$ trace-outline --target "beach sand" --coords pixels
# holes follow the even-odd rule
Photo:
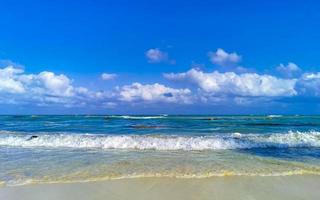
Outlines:
[[[257,199],[262,200],[289,199],[293,200],[298,199],[318,200],[320,197],[320,176],[297,176],[259,177],[232,176],[228,177],[219,177],[195,179],[161,178],[141,178],[123,179],[82,183],[67,183],[45,184],[39,184],[9,187],[4,187],[0,188],[0,199],[3,200],[59,200],[82,200],[123,199],[130,199],[137,200],[143,199],[154,200],[167,199],[165,200],[176,199],[192,200],[199,199],[218,199],[227,200],[231,199],[244,200],[252,200]]]

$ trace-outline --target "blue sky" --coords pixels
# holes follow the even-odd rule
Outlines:
[[[0,113],[5,114],[73,114],[80,113],[115,114],[158,114],[162,113],[177,114],[316,114],[320,113],[319,101],[320,89],[320,47],[320,3],[315,1],[160,1],[36,1],[0,1],[1,25],[0,39]]]

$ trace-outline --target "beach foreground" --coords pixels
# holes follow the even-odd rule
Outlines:
[[[320,199],[320,116],[174,116],[160,115],[158,116],[0,116],[0,188],[0,200],[49,200],[134,199],[246,199],[269,199]]]
[[[19,200],[23,197],[24,200],[35,200],[39,199],[54,200],[76,200],[93,199],[97,200],[104,199],[200,199],[243,199],[247,200],[256,199],[289,199],[293,200],[298,199],[319,199],[320,193],[320,176],[298,176],[264,177],[255,177],[239,176],[237,177],[221,177],[188,179],[170,178],[140,178],[112,180],[96,182],[78,183],[69,183],[49,184],[29,185],[0,188],[0,199],[13,200]]]

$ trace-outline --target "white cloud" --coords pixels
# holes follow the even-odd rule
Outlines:
[[[54,104],[58,104],[67,107],[90,105],[94,105],[111,108],[116,106],[121,102],[125,102],[129,103],[134,102],[146,102],[151,103],[155,102],[178,103],[191,103],[191,91],[188,89],[174,89],[157,83],[153,84],[145,84],[135,83],[118,87],[113,92],[97,91],[99,92],[91,91],[84,87],[78,87],[73,85],[72,80],[63,74],[57,74],[47,71],[40,72],[39,74],[28,74],[24,72],[24,70],[10,66],[2,69],[0,67],[0,104],[29,104],[33,105],[46,106]]]
[[[210,61],[214,64],[216,64],[220,66],[225,67],[234,66],[241,61],[241,56],[234,52],[233,53],[229,53],[220,48],[215,52],[209,52],[208,54]]]
[[[320,79],[320,72],[316,73],[304,73],[301,78],[304,80],[308,81],[309,80],[316,80]]]
[[[5,60],[1,59],[0,62],[0,68],[4,68],[9,66],[13,66],[11,67],[18,69],[23,69],[24,67],[23,65],[16,63],[10,60]]]
[[[212,71],[214,72],[205,72],[199,69],[194,69],[181,73],[172,73],[164,74],[165,78],[175,81],[181,81],[185,85],[190,84],[190,89],[184,88],[174,88],[163,85],[159,83],[152,83],[148,84],[134,83],[117,87],[113,90],[109,91],[92,91],[85,87],[76,86],[70,78],[63,74],[58,74],[48,71],[32,74],[26,73],[22,67],[12,65],[4,68],[0,68],[0,104],[17,104],[47,106],[56,105],[68,107],[91,106],[96,106],[100,108],[110,108],[115,109],[121,106],[141,104],[142,105],[162,105],[153,103],[198,104],[202,103],[214,105],[227,105],[230,103],[234,103],[238,105],[247,105],[258,104],[264,102],[268,104],[275,99],[282,99],[279,97],[306,96],[320,96],[320,72],[314,73],[304,73],[298,78],[281,78],[270,75],[247,72],[241,73]],[[283,70],[296,71],[301,71],[292,63],[282,67]],[[117,74],[106,74],[105,79],[115,76]]]
[[[155,63],[168,62],[172,62],[174,61],[169,61],[168,53],[160,50],[161,49],[155,48],[153,49],[149,49],[145,54],[146,57],[149,63]]]
[[[52,72],[45,71],[35,76],[35,81],[39,80],[39,85],[42,89],[43,87],[47,93],[51,95],[59,96],[63,96],[67,97],[69,96],[73,96],[75,93],[74,87],[71,85],[71,81],[69,78],[62,74],[58,75],[56,75]]]
[[[320,72],[316,73],[304,73],[300,78],[297,84],[297,88],[298,88],[300,94],[303,95],[320,96]]]
[[[112,80],[116,78],[118,76],[116,74],[110,73],[102,73],[101,75],[101,79],[106,81],[107,80]]]
[[[191,91],[188,89],[176,89],[168,87],[165,86],[157,83],[153,84],[145,84],[145,85],[138,83],[132,83],[134,84],[122,86],[118,90],[119,100],[127,102],[135,102],[139,101],[150,102],[160,102],[183,103],[191,103],[190,99]]]
[[[223,95],[246,96],[256,97],[259,96],[273,97],[278,96],[292,96],[297,94],[295,89],[296,79],[283,79],[279,78],[269,75],[261,75],[254,73],[250,73],[238,74],[231,72],[222,73],[215,71],[211,73],[206,73],[196,69],[192,69],[184,73],[176,73],[164,74],[165,78],[172,80],[181,80],[190,82],[194,84],[198,87],[203,91],[212,95]]]
[[[17,78],[19,75],[20,74],[24,72],[22,71],[24,70],[15,68],[12,66],[8,66],[8,67],[1,69],[0,70],[0,94],[1,92],[8,93],[24,93],[25,91],[25,89],[23,85]]]
[[[38,74],[26,74],[23,69],[16,68],[12,66],[9,66],[4,68],[0,69],[0,95],[7,98],[1,98],[1,103],[32,103],[38,105],[46,105],[52,103],[64,104],[66,106],[76,105],[80,105],[88,101],[100,99],[105,95],[100,92],[93,92],[84,87],[76,87],[72,85],[72,81],[65,75],[61,74],[57,75],[52,72],[44,71]],[[7,100],[9,97],[10,101]]]
[[[287,65],[281,64],[276,68],[277,70],[278,71],[285,76],[290,77],[294,77],[292,76],[299,74],[297,73],[301,71],[301,70],[295,63],[289,62]]]

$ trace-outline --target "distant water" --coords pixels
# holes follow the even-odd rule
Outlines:
[[[31,183],[62,182],[77,182],[118,178],[151,177],[165,177],[200,178],[214,176],[277,176],[301,174],[307,174],[320,175],[320,116],[283,116],[279,115],[259,116],[170,116],[166,115],[150,116],[126,116],[122,115],[110,116],[31,116],[0,116],[0,185],[18,185]]]

